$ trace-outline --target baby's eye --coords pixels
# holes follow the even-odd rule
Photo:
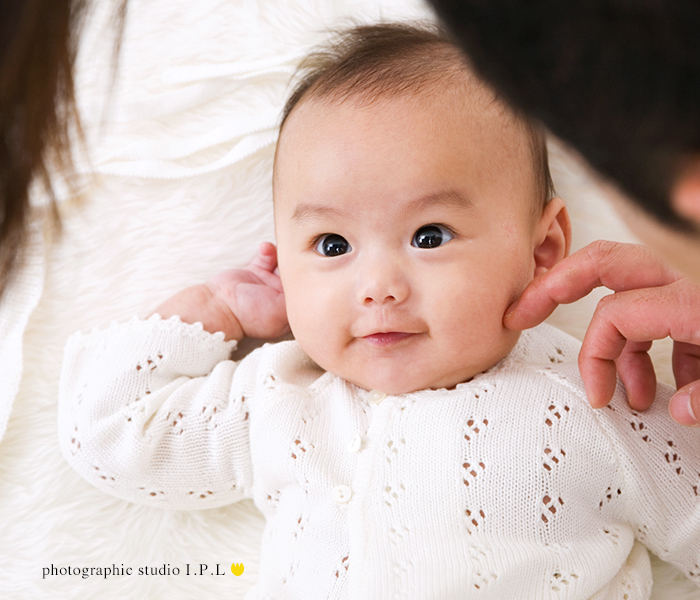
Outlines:
[[[434,224],[430,224],[419,228],[414,235],[411,244],[412,246],[423,249],[429,249],[438,247],[450,241],[454,236],[446,227]]]
[[[337,234],[326,234],[320,238],[314,250],[323,256],[330,257],[340,256],[352,250],[350,244],[341,236]]]

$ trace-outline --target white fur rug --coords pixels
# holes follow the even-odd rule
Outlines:
[[[84,38],[79,69],[79,96],[87,127],[89,150],[80,168],[98,175],[81,179],[81,195],[62,201],[63,236],[36,242],[29,255],[27,270],[0,307],[0,418],[14,402],[0,450],[0,599],[141,599],[242,598],[256,580],[262,519],[250,501],[203,512],[166,511],[130,504],[93,489],[69,468],[59,452],[56,431],[56,397],[64,343],[71,332],[146,313],[170,294],[226,268],[244,265],[255,252],[258,241],[273,240],[270,179],[276,119],[286,94],[289,75],[300,54],[323,37],[323,31],[353,18],[362,21],[427,15],[419,0],[132,0],[120,63],[120,73],[107,110],[103,110],[108,78],[110,0],[102,0]],[[576,248],[596,238],[630,239],[591,184],[557,148],[553,148],[553,170],[559,193],[567,199],[573,216]],[[698,590],[669,566],[655,560],[655,600],[700,598]],[[551,321],[580,338],[596,302],[594,296],[575,306],[558,309]],[[51,568],[110,568],[124,574],[107,575],[52,574]],[[656,358],[663,379],[670,380],[665,346]],[[246,571],[238,578],[229,571],[232,563],[243,563]],[[140,568],[160,570],[160,574],[138,574]]]

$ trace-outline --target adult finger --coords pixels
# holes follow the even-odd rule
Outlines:
[[[669,402],[669,412],[672,418],[681,425],[690,426],[698,426],[698,420],[696,415],[700,415],[700,381],[695,381],[679,389]]]
[[[615,361],[620,358],[628,341],[645,342],[670,337],[676,341],[697,345],[700,341],[700,287],[685,279],[665,286],[617,293],[604,297],[598,304],[584,339],[579,357],[579,366],[591,405],[595,407],[605,406],[611,398],[615,387]],[[634,389],[643,385],[645,380],[641,378],[639,382],[631,381]]]
[[[700,379],[700,347],[696,345],[684,342],[676,341],[674,343],[672,357],[672,366],[677,388],[681,388],[692,382]]]
[[[581,299],[597,287],[604,286],[614,291],[621,291],[667,285],[681,278],[680,274],[671,268],[644,246],[599,240],[590,244],[563,260],[548,272],[533,280],[524,291],[518,300],[506,310],[504,325],[510,329],[519,330],[530,328],[540,323],[550,315],[559,304],[567,304]]]
[[[653,342],[639,342],[627,341],[621,355],[615,362],[617,372],[627,391],[629,405],[635,410],[644,411],[652,405],[655,398],[656,386],[656,376],[653,364],[649,352]]]

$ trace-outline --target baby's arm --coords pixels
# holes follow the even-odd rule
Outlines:
[[[250,495],[252,479],[249,433],[259,353],[254,353],[238,364],[228,359],[236,341],[243,335],[276,335],[286,331],[286,318],[273,245],[262,245],[259,256],[245,269],[226,271],[209,282],[180,292],[157,309],[165,315],[113,325],[105,330],[71,336],[66,346],[59,396],[59,434],[63,454],[76,471],[96,487],[129,501],[178,508],[209,508],[223,505]]]
[[[204,330],[211,333],[224,332],[226,340],[240,340],[246,337],[265,339],[280,337],[289,331],[281,282],[277,270],[276,247],[269,243],[262,243],[257,256],[244,269],[233,269],[221,272],[207,282],[180,291],[160,305],[155,312],[165,319],[177,314],[184,323],[202,323]]]

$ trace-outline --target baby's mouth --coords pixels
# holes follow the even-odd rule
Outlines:
[[[416,335],[415,333],[401,332],[379,332],[362,337],[371,344],[378,347],[385,347],[396,344]]]

